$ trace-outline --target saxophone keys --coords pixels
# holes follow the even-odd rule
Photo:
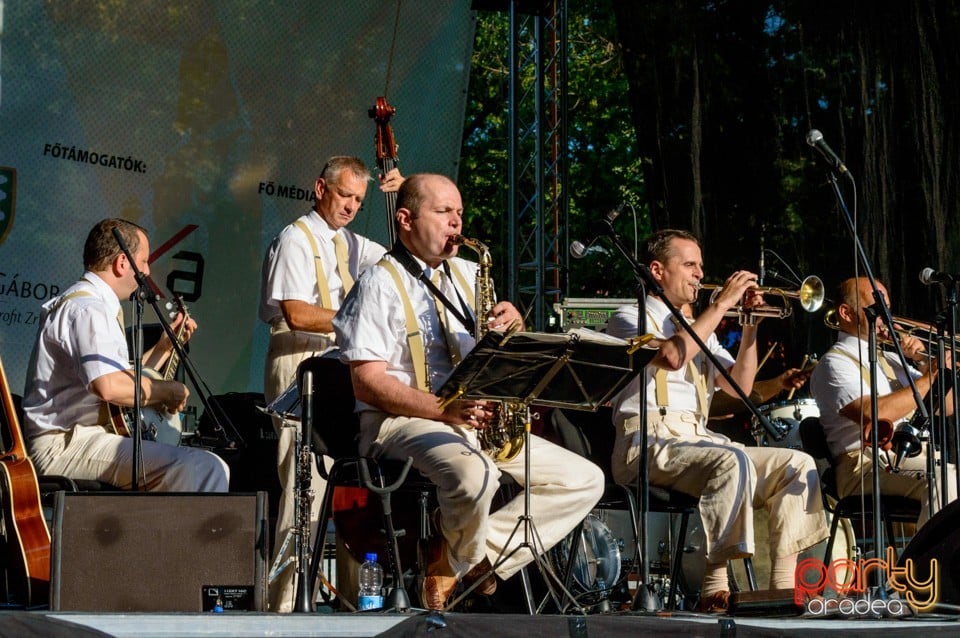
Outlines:
[[[450,395],[446,397],[441,397],[439,400],[439,406],[441,410],[445,409],[452,403],[458,399],[464,394],[466,388],[460,387],[457,391]]]

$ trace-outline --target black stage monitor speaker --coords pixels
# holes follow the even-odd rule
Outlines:
[[[954,501],[941,510],[921,527],[899,557],[898,566],[905,566],[905,561],[912,558],[915,577],[920,580],[927,580],[930,576],[931,559],[937,559],[939,576],[939,602],[947,606],[936,611],[955,613],[960,610],[960,556],[960,501]]]
[[[52,538],[50,608],[55,611],[143,612],[192,612],[211,611],[219,604],[224,610],[266,611],[267,551],[266,493],[176,494],[124,492],[58,492],[56,497]]]

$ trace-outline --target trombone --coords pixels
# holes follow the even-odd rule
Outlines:
[[[789,299],[797,299],[802,309],[807,312],[815,312],[823,305],[825,290],[822,280],[815,275],[810,275],[803,280],[799,288],[795,291],[772,287],[759,287],[751,289],[760,291],[763,295],[777,295],[784,301],[782,306],[765,304],[752,308],[745,308],[742,303],[726,312],[724,316],[738,318],[741,325],[755,325],[758,319],[767,317],[781,319],[791,316],[792,308]],[[706,284],[700,283],[698,288],[713,290],[709,303],[713,303],[723,286],[719,284]]]
[[[930,324],[902,317],[892,316],[893,322],[903,327],[895,331],[899,338],[907,336],[914,337],[923,343],[927,351],[933,351],[937,346],[937,328]],[[823,323],[830,329],[840,331],[836,308],[831,308],[824,314]],[[885,337],[878,337],[878,342],[882,345],[893,345],[892,339]]]

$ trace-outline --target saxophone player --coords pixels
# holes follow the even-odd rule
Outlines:
[[[518,310],[506,300],[493,305],[489,316],[476,316],[473,309],[491,300],[474,300],[476,265],[457,257],[463,210],[460,192],[451,180],[440,174],[410,175],[399,189],[396,218],[399,241],[397,247],[361,276],[333,321],[342,360],[350,365],[361,426],[360,453],[403,460],[412,456],[414,467],[436,485],[439,504],[420,601],[429,609],[442,609],[460,581],[487,596],[495,591],[498,577],[506,580],[534,558],[530,551],[509,552],[523,541],[522,534],[514,535],[509,548],[505,546],[525,508],[522,492],[495,513],[489,511],[502,472],[510,475],[531,494],[532,510],[540,515],[538,530],[545,549],[554,545],[579,523],[600,498],[604,482],[601,470],[587,460],[539,437],[531,436],[531,474],[525,478],[523,455],[504,461],[495,460],[478,447],[477,430],[488,427],[494,413],[489,403],[459,399],[442,408],[431,391],[438,389],[460,359],[473,347],[477,321],[496,331],[523,322]],[[493,571],[492,567],[505,549],[507,558]]]

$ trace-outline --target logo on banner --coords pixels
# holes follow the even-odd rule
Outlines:
[[[12,227],[14,218],[15,206],[16,178],[16,170],[11,167],[0,167],[0,245],[4,242]]]

